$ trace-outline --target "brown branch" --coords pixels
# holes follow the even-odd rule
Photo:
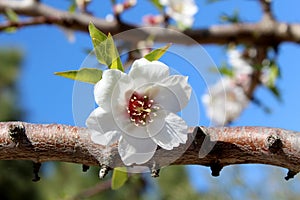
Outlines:
[[[15,28],[23,28],[21,27],[36,25],[49,24],[54,22],[53,20],[49,21],[48,18],[44,17],[45,16],[42,16],[38,17],[34,17],[30,19],[22,21],[15,22],[11,21],[7,21],[6,23],[0,24],[0,31],[6,30],[6,29],[14,27]]]
[[[290,170],[290,174],[294,174],[300,171],[300,133],[276,128],[254,127],[221,127],[217,128],[201,127],[194,128],[190,128],[189,141],[170,151],[159,149],[152,159],[147,165],[149,166],[158,160],[162,160],[167,159],[173,156],[179,156],[171,165],[190,165],[194,164],[212,167],[212,175],[218,175],[220,171],[224,166],[236,164],[257,163],[265,164],[283,167]],[[107,165],[122,166],[122,162],[117,151],[117,144],[114,144],[108,148],[93,143],[88,136],[88,130],[85,128],[54,124],[45,125],[24,123],[25,122],[2,122],[0,125],[0,160],[31,160],[35,162],[57,161],[78,163],[91,166],[94,165],[100,165],[99,161]],[[201,157],[198,156],[201,149]],[[177,152],[184,152],[182,155]]]
[[[272,12],[271,5],[272,0],[259,0],[263,13],[263,18],[268,18],[270,20],[274,20],[274,17]]]
[[[69,200],[76,200],[85,199],[93,196],[109,189],[111,189],[111,180],[107,180],[103,182],[101,182],[90,188],[84,190],[80,192],[80,193],[73,197],[69,198]]]
[[[300,42],[300,24],[291,24],[279,22],[264,18],[259,23],[240,23],[228,25],[214,25],[208,28],[188,30],[183,33],[200,43],[203,44],[227,44],[231,42],[262,45],[266,46],[276,44],[283,42]],[[8,7],[18,14],[32,17],[42,16],[46,18],[48,22],[74,30],[87,32],[87,29],[89,22],[93,22],[99,29],[105,33],[109,33],[116,34],[130,29],[139,28],[139,26],[126,23],[116,20],[111,22],[83,13],[72,13],[47,6],[38,2],[34,2],[33,4],[25,5],[11,4],[10,1],[5,0],[0,2],[0,13],[4,13]],[[127,41],[134,42],[147,39],[152,34],[157,42],[172,42],[177,41],[175,43],[189,45],[194,44],[194,42],[184,39],[180,33],[172,30],[147,28],[149,29],[136,30],[135,34],[127,35],[126,38],[121,38]],[[30,25],[38,25],[36,24],[27,24]]]

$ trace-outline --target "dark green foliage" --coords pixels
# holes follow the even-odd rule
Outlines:
[[[11,121],[20,120],[23,118],[21,110],[18,106],[18,102],[19,98],[18,93],[16,86],[16,81],[19,76],[22,57],[22,55],[19,50],[13,49],[6,49],[2,48],[4,49],[0,49],[0,121]],[[40,197],[35,183],[31,182],[33,175],[32,170],[32,162],[28,161],[0,161],[0,200],[8,200],[29,199],[33,200],[37,199],[41,199]]]

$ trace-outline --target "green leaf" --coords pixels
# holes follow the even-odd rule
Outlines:
[[[119,168],[115,168],[113,171],[111,186],[112,189],[115,190],[116,190],[122,187],[128,179],[128,174],[126,168],[127,167],[117,167]]]
[[[18,30],[17,29],[16,27],[9,27],[7,28],[6,28],[3,30],[7,33],[14,33]]]
[[[225,66],[218,68],[219,72],[223,75],[230,77],[233,77],[234,75],[233,69]]]
[[[75,80],[92,84],[96,84],[102,77],[102,70],[94,68],[83,68],[79,70],[74,70],[62,72],[55,72],[55,75],[61,76],[67,78]]]
[[[124,72],[124,69],[116,47],[114,43],[113,37],[109,34],[107,36],[99,30],[91,23],[89,25],[89,30],[92,41],[95,51],[95,52],[98,62],[107,66],[111,69],[117,69],[123,72]]]
[[[150,1],[154,6],[160,10],[164,9],[162,8],[164,7],[160,4],[159,0],[150,0]]]
[[[8,8],[6,9],[5,10],[5,15],[8,20],[12,22],[18,22],[19,21],[19,17],[18,16],[12,9]]]
[[[94,47],[99,45],[99,44],[107,39],[107,36],[95,27],[93,23],[91,21],[89,24],[89,30],[90,36],[92,40],[92,42],[94,46]]]
[[[269,70],[270,70],[268,82],[267,84],[271,86],[274,86],[277,79],[280,75],[280,71],[278,66],[274,63],[271,63],[270,67],[269,65]]]
[[[217,73],[219,73],[225,76],[232,77],[234,76],[234,73],[233,68],[228,66],[227,64],[223,63],[222,63],[220,67],[216,68],[217,67],[212,67],[208,68],[210,69],[210,72]]]
[[[276,86],[267,86],[267,87],[269,90],[276,98],[279,102],[282,102],[282,99],[280,91]]]
[[[71,5],[69,6],[68,11],[71,13],[75,13],[77,6],[75,1],[72,1]]]
[[[113,38],[109,33],[108,35],[107,42],[107,46],[106,51],[107,49],[108,55],[106,55],[110,58],[107,63],[110,69],[117,69],[123,72],[124,72],[124,68],[123,68],[121,60],[117,49],[114,42]]]
[[[171,43],[167,44],[166,46],[156,49],[152,51],[148,54],[143,57],[150,61],[154,61],[157,60],[166,53],[167,49],[171,46]]]
[[[241,22],[240,15],[239,16],[239,11],[235,10],[233,14],[232,15],[224,14],[220,16],[220,18],[222,22],[237,23]]]

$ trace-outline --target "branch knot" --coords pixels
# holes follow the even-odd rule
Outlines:
[[[277,135],[270,135],[267,139],[266,141],[267,145],[268,148],[271,153],[278,153],[281,149],[282,151],[283,144],[281,138]]]
[[[8,128],[9,129],[8,132],[9,135],[11,140],[16,143],[20,143],[25,137],[26,139],[25,129],[24,125],[21,123],[13,123],[15,124],[10,124]]]

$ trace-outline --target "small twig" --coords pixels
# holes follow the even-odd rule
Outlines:
[[[33,168],[34,178],[31,180],[34,182],[36,182],[40,180],[40,178],[38,174],[41,167],[41,163],[35,162],[33,162]]]
[[[289,181],[287,180],[294,178],[294,176],[299,172],[295,172],[291,170],[289,170],[286,177],[285,176],[285,180]]]
[[[106,176],[111,169],[109,166],[105,165],[101,165],[99,173],[99,178],[102,179]]]
[[[215,177],[219,176],[222,169],[223,169],[223,165],[221,165],[219,161],[217,161],[213,162],[210,166],[211,171],[211,175]]]
[[[86,165],[83,164],[82,166],[82,170],[83,172],[87,172],[89,170],[90,166]]]
[[[263,13],[263,15],[264,21],[267,17],[269,19],[267,20],[272,20],[273,22],[274,18],[271,8],[271,4],[272,0],[259,0]]]

